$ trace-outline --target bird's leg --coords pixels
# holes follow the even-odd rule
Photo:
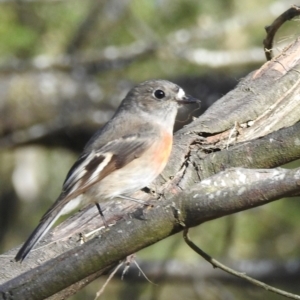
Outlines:
[[[101,226],[101,227],[94,230],[90,232],[85,234],[81,233],[79,238],[80,244],[81,244],[85,243],[87,238],[90,236],[103,229],[103,226]],[[109,228],[108,227],[108,225],[106,221],[102,210],[99,203],[97,201],[95,204],[101,217],[102,218],[105,229]]]
[[[148,206],[152,206],[152,205],[148,203],[141,200],[140,200],[126,196],[122,195],[120,195],[117,197],[124,199],[136,202],[143,205]],[[97,229],[92,231],[88,233],[83,235],[82,233],[80,236],[80,241],[82,245],[86,240],[86,238],[92,235],[103,228],[103,227],[101,228],[97,228]],[[99,203],[97,201],[95,204],[102,219],[105,227],[107,230],[108,226],[108,225],[106,221],[102,210]]]
[[[99,203],[97,202],[95,203],[99,213],[103,221],[105,228],[108,228],[108,226],[104,216],[101,208]]]

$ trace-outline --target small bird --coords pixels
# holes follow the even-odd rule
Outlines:
[[[81,155],[71,168],[66,177],[61,193],[56,201],[44,215],[38,225],[18,252],[15,258],[16,261],[23,261],[30,251],[47,232],[60,216],[69,213],[75,209],[89,203],[95,203],[101,215],[103,216],[99,203],[116,197],[135,200],[128,195],[147,186],[162,172],[166,165],[171,151],[173,138],[173,129],[178,108],[181,104],[195,103],[200,101],[185,94],[184,90],[174,83],[164,80],[149,80],[138,85],[128,92],[114,115],[90,140],[86,145]]]

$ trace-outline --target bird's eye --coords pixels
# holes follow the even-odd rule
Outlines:
[[[161,99],[165,97],[165,95],[164,91],[158,89],[158,91],[157,89],[154,93],[154,95],[157,99]]]

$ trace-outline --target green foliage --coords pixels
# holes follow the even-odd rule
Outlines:
[[[32,28],[23,24],[22,25],[18,19],[18,16],[16,11],[10,7],[5,7],[0,10],[0,17],[1,21],[0,32],[0,55],[2,56],[19,55],[28,55],[33,50],[29,49],[38,41],[38,35],[36,31]]]

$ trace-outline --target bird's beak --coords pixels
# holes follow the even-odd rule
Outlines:
[[[180,104],[186,104],[199,103],[200,105],[201,101],[200,100],[193,97],[189,95],[185,95],[179,99],[177,99],[177,102]]]
[[[181,88],[179,88],[176,98],[176,101],[180,104],[184,104],[199,103],[200,105],[201,101],[189,95],[186,95],[183,89]]]

